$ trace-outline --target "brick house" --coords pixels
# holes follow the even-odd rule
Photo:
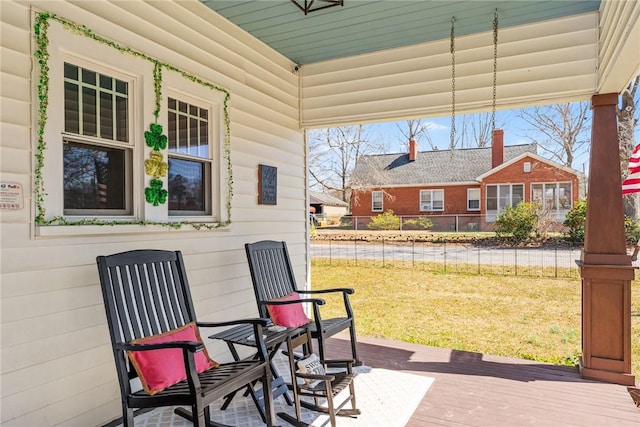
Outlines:
[[[417,151],[417,143],[412,140],[409,145],[409,153],[361,156],[357,161],[352,176],[351,212],[354,217],[370,217],[392,209],[397,216],[428,216],[434,223],[434,230],[474,230],[487,228],[507,206],[514,206],[521,201],[540,203],[552,221],[562,222],[573,205],[585,193],[582,189],[583,174],[576,170],[560,165],[537,154],[537,144],[503,146],[503,130],[494,130],[492,147],[454,150]]]

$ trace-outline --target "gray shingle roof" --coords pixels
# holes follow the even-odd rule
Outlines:
[[[358,158],[351,177],[351,185],[355,187],[363,186],[416,185],[424,185],[441,183],[472,182],[479,176],[491,170],[491,147],[482,148],[430,151],[417,152],[416,161],[409,161],[408,153],[372,155],[365,155]],[[526,152],[537,154],[537,148],[536,144],[504,146],[504,163]]]
[[[309,191],[309,195],[310,199],[310,204],[322,204],[330,206],[335,206],[348,207],[347,203],[339,199],[334,197],[327,194]]]

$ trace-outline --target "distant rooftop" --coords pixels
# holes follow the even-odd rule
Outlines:
[[[492,152],[492,147],[428,151],[418,151],[415,161],[410,161],[408,153],[369,155],[362,155],[357,161],[351,177],[352,186],[425,185],[476,181],[477,177],[491,170],[492,166],[491,158]],[[522,144],[520,145],[504,146],[504,162],[507,162],[525,153],[537,154],[537,144]]]

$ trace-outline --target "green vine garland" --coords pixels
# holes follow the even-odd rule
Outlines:
[[[55,14],[44,12],[36,15],[34,27],[36,46],[35,54],[40,70],[40,75],[37,89],[39,102],[38,109],[37,142],[35,153],[34,192],[36,207],[35,223],[39,225],[119,225],[126,224],[149,225],[159,225],[171,228],[178,229],[184,225],[188,225],[197,230],[204,229],[213,229],[227,226],[231,221],[231,202],[233,194],[232,166],[230,155],[230,120],[229,107],[230,93],[225,89],[197,77],[170,64],[164,63],[143,53],[121,45],[97,34],[87,27],[61,17]],[[70,221],[61,216],[45,219],[46,211],[43,205],[46,194],[42,172],[44,165],[44,156],[46,149],[46,142],[44,136],[47,119],[47,111],[49,100],[49,45],[48,32],[50,20],[57,21],[67,30],[79,35],[85,36],[119,51],[145,60],[154,64],[154,74],[155,108],[153,112],[156,122],[150,126],[150,131],[154,130],[154,125],[160,126],[160,135],[163,128],[156,123],[160,112],[162,80],[162,68],[175,72],[184,78],[207,88],[224,94],[223,111],[225,130],[223,145],[224,158],[226,163],[228,176],[226,202],[227,220],[216,224],[207,223],[177,222],[152,222],[137,220],[126,221],[116,220],[106,220],[95,218]],[[158,185],[153,181],[160,181],[160,189],[162,184],[158,177],[148,172],[147,162],[150,161],[158,163],[158,159],[152,157],[145,162],[145,171],[154,178],[150,182],[151,187],[145,188],[145,197],[149,200],[146,195],[148,188],[154,188],[158,191]],[[160,202],[162,196],[158,195],[156,201]]]

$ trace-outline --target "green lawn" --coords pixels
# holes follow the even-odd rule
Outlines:
[[[581,351],[581,299],[580,280],[514,276],[486,276],[434,273],[420,269],[383,267],[374,263],[368,264],[361,262],[357,266],[347,262],[312,260],[312,283],[314,289],[337,287],[353,287],[356,291],[351,299],[357,322],[357,335],[377,337],[427,345],[569,365],[576,363]],[[635,281],[632,286],[632,372],[640,377],[640,281]],[[323,307],[323,316],[331,316],[330,308],[337,306],[328,299],[328,304]]]

